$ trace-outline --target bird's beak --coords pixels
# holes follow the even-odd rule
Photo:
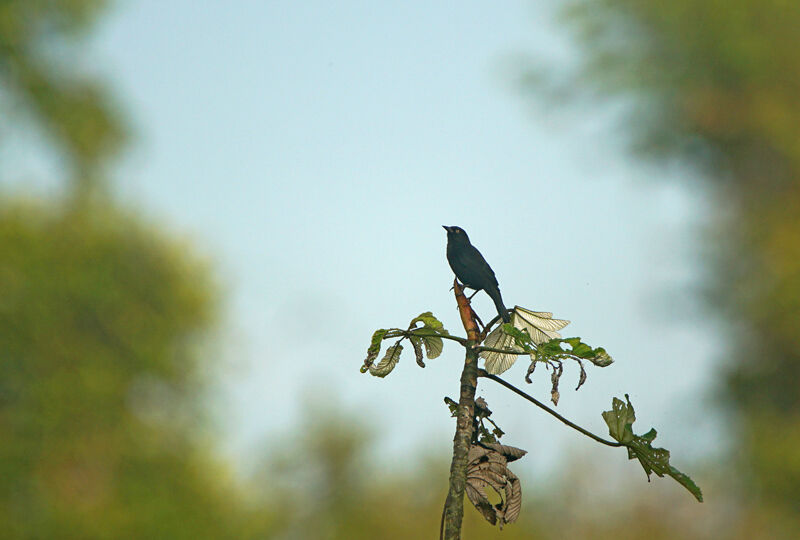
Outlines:
[[[443,225],[442,227],[448,232],[450,232],[450,227],[446,226]]]

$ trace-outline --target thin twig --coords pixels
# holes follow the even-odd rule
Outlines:
[[[476,348],[479,353],[484,351],[489,352],[493,352],[506,354],[523,355],[529,355],[534,351],[524,351],[508,349],[495,348],[483,346],[478,346],[474,348]]]
[[[490,379],[505,387],[526,399],[555,417],[563,423],[600,443],[613,447],[621,447],[626,445],[621,443],[604,439],[594,434],[572,422],[567,419],[543,403],[521,390],[497,376],[489,373],[482,369],[478,369],[478,376]]]
[[[490,320],[488,324],[484,327],[485,331],[490,328],[497,322],[501,319],[500,315],[499,314]],[[513,310],[508,310],[507,308],[506,312],[511,311],[513,312]]]
[[[464,338],[447,334],[442,334],[430,329],[422,327],[422,328],[407,330],[396,329],[388,332],[384,335],[383,340],[393,339],[399,337],[408,337],[412,336],[425,337],[437,337],[457,342],[462,345],[466,345],[468,340]]]

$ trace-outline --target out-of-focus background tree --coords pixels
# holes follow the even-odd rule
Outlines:
[[[208,357],[201,351],[216,317],[216,291],[207,266],[185,246],[155,230],[104,195],[104,168],[120,149],[125,127],[100,82],[77,71],[78,42],[105,3],[81,0],[63,2],[15,0],[0,2],[0,115],[6,128],[12,123],[39,131],[45,151],[53,152],[66,172],[63,197],[40,201],[6,197],[0,202],[0,476],[0,524],[2,538],[243,538],[268,522],[269,511],[250,518],[224,467],[208,451],[198,434],[202,434],[204,382]]]
[[[528,89],[540,95],[558,88],[581,103],[623,102],[622,125],[633,153],[661,164],[679,162],[695,167],[712,194],[711,227],[703,232],[709,264],[706,288],[708,303],[727,323],[729,340],[719,349],[720,378],[715,392],[734,426],[733,454],[723,468],[744,504],[731,519],[757,535],[773,538],[797,534],[800,500],[800,262],[800,70],[800,4],[781,0],[677,1],[578,0],[564,10],[564,20],[582,51],[579,66],[568,74],[561,70],[554,80],[541,77],[547,70],[531,69]]]
[[[22,132],[54,163],[62,186],[54,195],[20,194],[4,188],[0,205],[0,527],[2,538],[427,538],[436,534],[446,485],[447,460],[438,453],[376,459],[375,433],[361,422],[362,412],[315,400],[285,434],[268,438],[264,459],[244,476],[219,451],[220,430],[210,409],[213,382],[225,367],[216,359],[214,343],[226,304],[208,255],[127,206],[115,196],[110,173],[128,138],[125,109],[84,61],[85,39],[107,6],[100,0],[0,0],[0,151]],[[774,0],[676,1],[583,0],[569,4],[563,26],[575,31],[581,67],[571,75],[555,69],[559,95],[569,94],[591,107],[610,98],[629,114],[620,127],[636,156],[693,166],[710,194],[711,230],[696,231],[706,239],[708,306],[730,327],[717,352],[721,375],[711,393],[733,427],[728,456],[687,469],[707,491],[703,506],[667,487],[617,479],[601,453],[567,458],[564,472],[540,484],[523,478],[525,507],[520,521],[500,533],[467,508],[463,538],[793,538],[799,527],[800,488],[800,158],[800,58],[800,9],[796,2]],[[537,73],[536,84],[525,87],[538,99],[552,80]],[[339,368],[356,372],[360,358],[336,358]],[[282,416],[286,404],[278,402],[264,414]]]

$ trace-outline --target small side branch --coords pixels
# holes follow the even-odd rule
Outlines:
[[[617,447],[626,446],[621,443],[614,441],[610,441],[596,435],[581,427],[567,419],[546,405],[533,397],[497,376],[489,373],[482,369],[478,369],[478,376],[490,379],[505,387],[529,401],[550,414],[566,425],[602,444],[613,447]]]
[[[413,336],[422,337],[435,337],[456,342],[466,347],[468,340],[465,338],[445,334],[426,328],[413,328],[415,329],[407,330],[393,329],[387,332],[382,339],[387,340],[395,338],[405,338]]]

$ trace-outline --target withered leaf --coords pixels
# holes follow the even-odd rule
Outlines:
[[[489,523],[498,525],[501,529],[504,524],[512,522],[518,518],[521,507],[521,486],[518,478],[507,467],[507,462],[518,459],[527,453],[521,449],[495,443],[487,443],[471,446],[468,456],[469,460],[466,483],[466,490],[468,498]],[[494,505],[489,502],[486,492],[486,488],[491,488],[500,498],[500,502]]]

